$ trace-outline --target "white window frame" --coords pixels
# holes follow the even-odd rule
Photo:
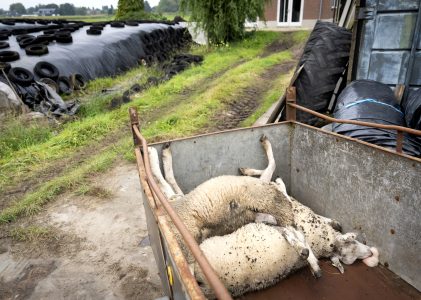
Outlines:
[[[287,17],[287,22],[279,22],[280,16],[280,8],[281,0],[277,0],[277,25],[280,26],[301,26],[302,24],[303,18],[304,4],[304,0],[301,0],[301,6],[300,17],[300,21],[298,22],[292,22],[292,11],[293,1],[298,1],[296,0],[289,0],[288,10]]]

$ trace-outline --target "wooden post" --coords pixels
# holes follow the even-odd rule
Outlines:
[[[289,104],[295,104],[296,102],[296,88],[293,86],[291,86],[286,89],[286,120],[289,121],[296,121],[296,111],[295,107],[290,106]]]
[[[134,107],[130,107],[129,110],[130,120],[132,133],[133,137],[134,145],[137,146],[141,146],[141,143],[137,137],[133,130],[133,126],[137,126],[139,129],[139,121],[137,109]]]

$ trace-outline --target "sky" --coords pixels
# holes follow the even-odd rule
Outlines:
[[[107,5],[109,6],[112,5],[116,8],[117,6],[118,0],[88,0],[90,1],[82,0],[0,0],[0,8],[3,9],[8,10],[10,5],[11,4],[19,2],[23,4],[26,8],[40,4],[47,4],[54,3],[56,4],[71,3],[78,7],[80,6],[100,8]],[[159,2],[159,0],[147,0],[152,7],[157,5]]]

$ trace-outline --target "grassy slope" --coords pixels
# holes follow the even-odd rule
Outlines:
[[[200,48],[195,50],[206,55],[203,65],[191,68],[160,86],[151,88],[136,97],[133,102],[114,111],[104,113],[106,102],[102,97],[97,95],[98,90],[115,84],[130,83],[134,77],[140,78],[147,71],[141,68],[114,80],[102,79],[92,83],[86,99],[90,101],[85,110],[83,118],[77,121],[63,125],[60,131],[47,137],[42,138],[31,146],[24,145],[12,155],[5,155],[0,160],[0,188],[16,184],[26,176],[42,173],[44,169],[58,160],[71,155],[76,151],[93,144],[98,143],[112,132],[121,132],[121,138],[111,146],[87,159],[82,166],[75,166],[54,179],[43,184],[0,213],[0,223],[10,221],[21,215],[27,215],[38,211],[42,205],[67,189],[76,187],[85,180],[87,176],[108,166],[119,156],[132,157],[130,131],[126,128],[128,116],[127,112],[128,106],[137,106],[141,116],[157,111],[166,105],[172,108],[168,113],[143,126],[143,133],[147,138],[155,140],[183,136],[194,133],[206,125],[213,113],[230,99],[230,95],[236,91],[252,84],[255,78],[267,68],[289,59],[291,55],[289,51],[280,52],[263,58],[257,57],[266,45],[279,38],[282,33],[261,32],[240,43],[211,50]],[[260,111],[278,99],[278,92],[268,91]],[[287,76],[282,75],[276,80],[283,84],[287,81]],[[245,121],[246,126],[259,116],[256,114]],[[185,93],[190,94],[177,104],[176,99]],[[207,84],[202,92],[187,92],[198,89]],[[305,35],[298,32],[295,36],[298,40]]]

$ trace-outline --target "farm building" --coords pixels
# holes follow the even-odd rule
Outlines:
[[[265,13],[266,25],[264,22],[260,22],[259,27],[267,27],[271,28],[278,27],[294,27],[313,28],[317,20],[332,20],[333,14],[332,6],[333,1],[329,0],[271,0],[267,2],[265,9]]]

